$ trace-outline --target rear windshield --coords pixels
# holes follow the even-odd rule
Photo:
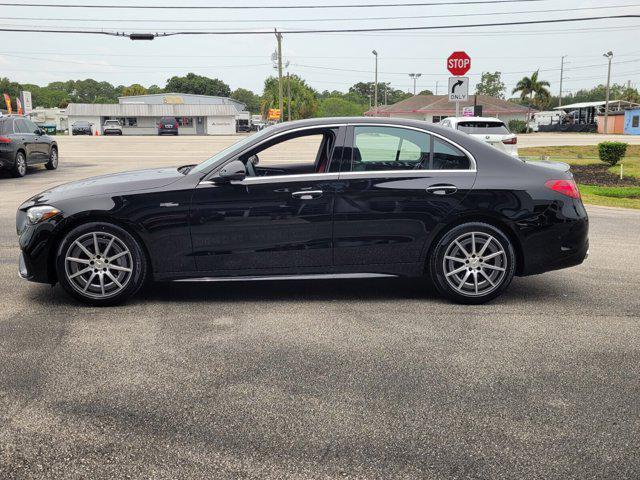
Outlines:
[[[116,120],[108,120],[104,122],[106,123],[104,124],[108,124],[119,125],[119,122]]]
[[[174,117],[163,117],[162,116],[161,121],[167,123],[172,123],[176,121]]]
[[[476,121],[465,121],[458,123],[457,129],[468,134],[509,134],[510,132],[503,122]]]
[[[13,128],[11,119],[7,118],[2,119],[1,117],[0,119],[0,135],[5,135],[12,134],[13,132]]]

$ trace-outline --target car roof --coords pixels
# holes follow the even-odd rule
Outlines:
[[[505,123],[504,121],[498,118],[494,117],[448,117],[447,120],[450,120],[455,122],[470,121],[479,121],[496,122]]]

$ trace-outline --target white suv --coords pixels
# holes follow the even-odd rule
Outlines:
[[[509,131],[504,122],[497,118],[489,117],[448,117],[440,122],[440,125],[459,130],[487,143],[504,152],[513,156],[518,156],[517,143],[517,136]]]
[[[123,135],[122,127],[118,120],[105,120],[103,127],[103,134],[106,135],[114,134],[115,135]]]

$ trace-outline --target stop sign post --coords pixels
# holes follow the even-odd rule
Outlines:
[[[452,53],[447,60],[447,68],[453,77],[458,77],[463,76],[470,70],[471,64],[471,59],[466,52],[462,51],[458,51]],[[456,116],[459,116],[459,103],[460,102],[456,101]]]

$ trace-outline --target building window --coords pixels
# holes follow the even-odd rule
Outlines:
[[[129,127],[137,127],[137,117],[120,117],[117,119],[122,126]]]
[[[636,116],[638,115],[632,117],[632,127],[634,128],[638,128],[640,125],[640,116]]]
[[[191,117],[175,117],[180,127],[192,127],[193,125],[193,118]]]

